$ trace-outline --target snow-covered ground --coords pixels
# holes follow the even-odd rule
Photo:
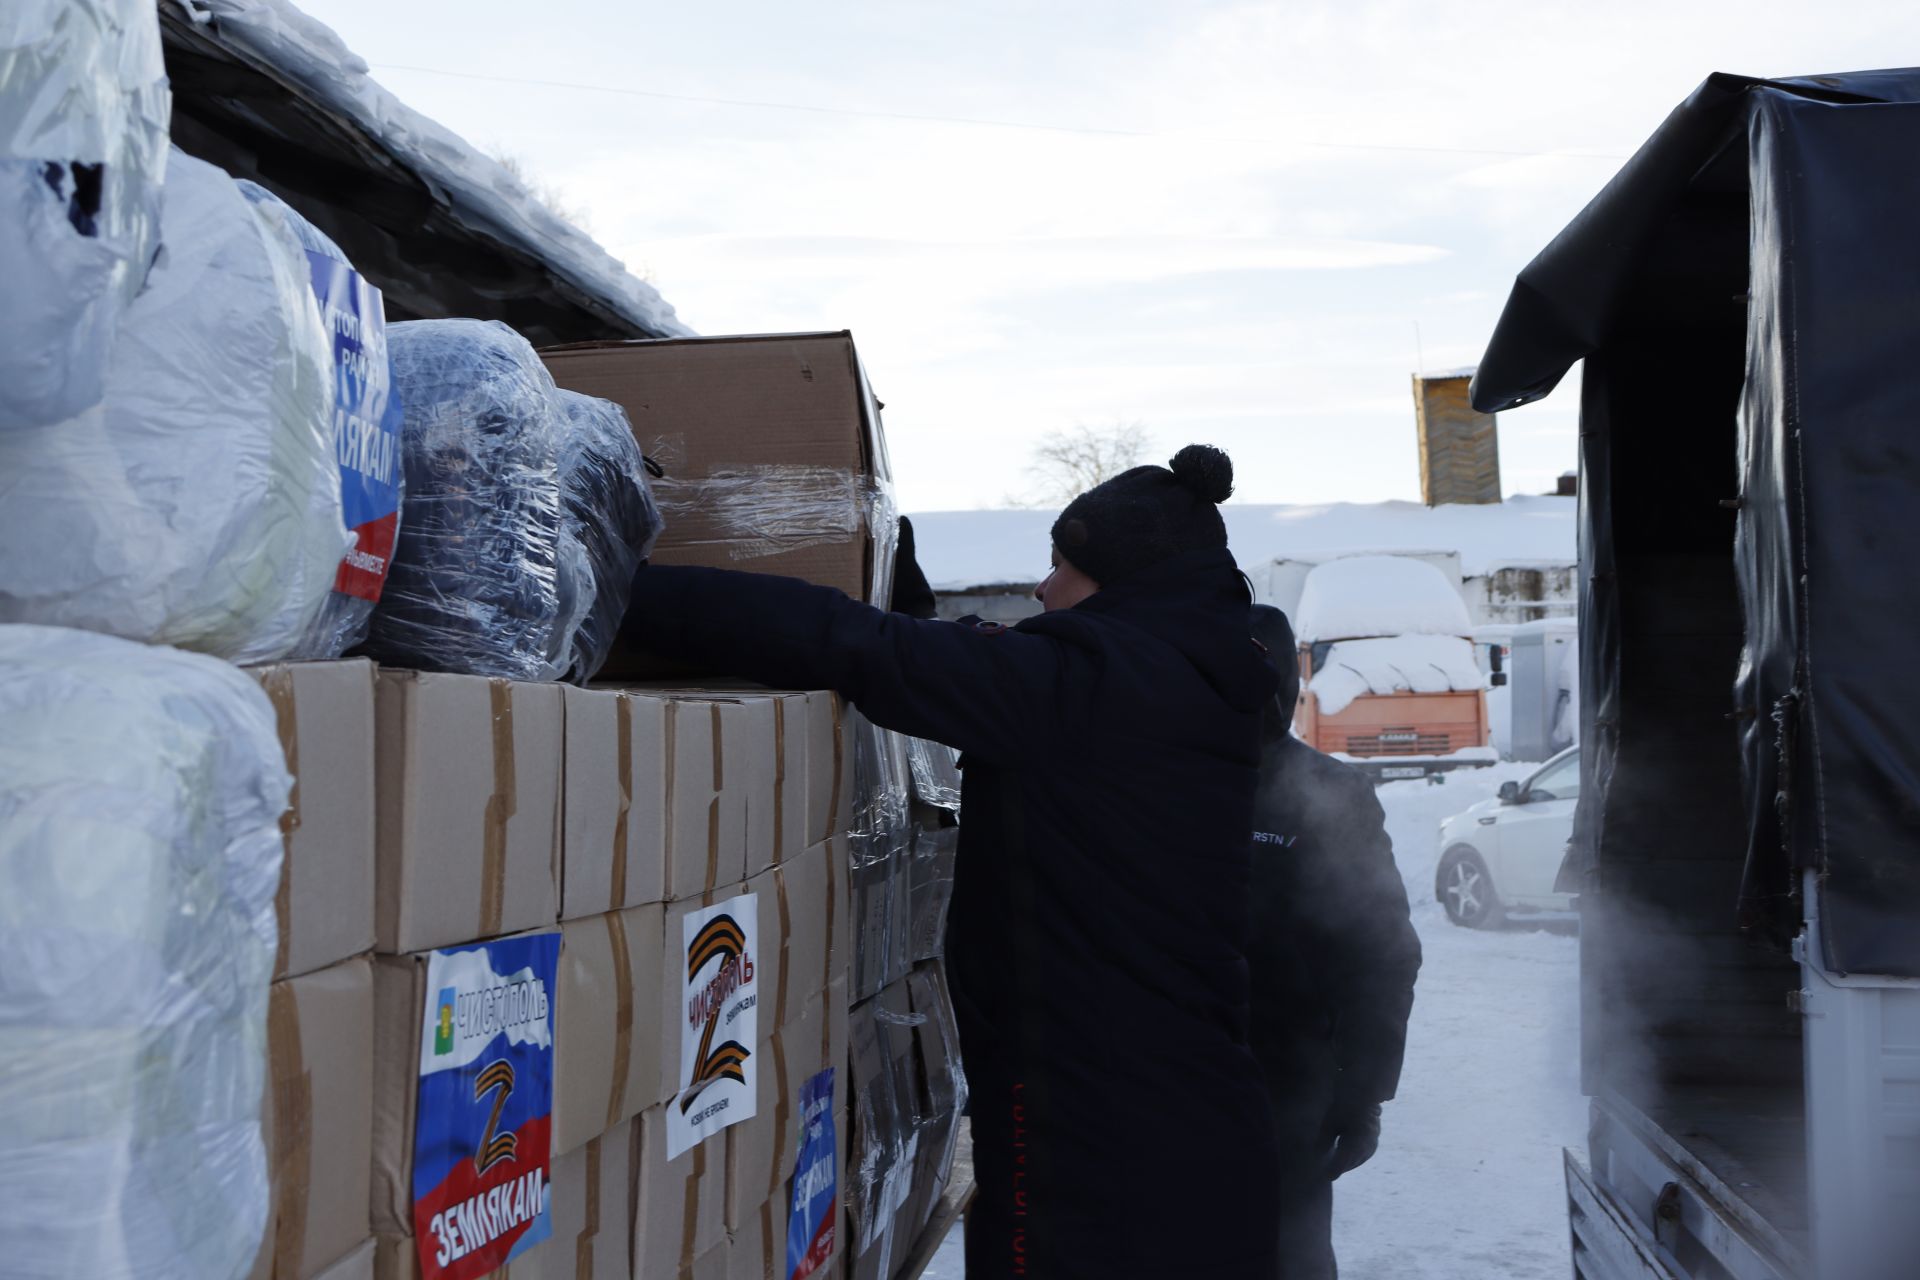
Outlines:
[[[1576,940],[1567,921],[1476,932],[1450,926],[1433,895],[1439,821],[1496,792],[1501,781],[1523,779],[1538,765],[1505,764],[1453,774],[1443,786],[1418,781],[1387,784],[1380,792],[1425,951],[1400,1094],[1385,1110],[1381,1151],[1374,1161],[1336,1184],[1336,1235],[1342,1280],[1561,1280],[1570,1270],[1560,1150],[1585,1141],[1585,1102],[1578,1094]],[[929,1280],[964,1280],[959,1231],[953,1233],[926,1274]]]

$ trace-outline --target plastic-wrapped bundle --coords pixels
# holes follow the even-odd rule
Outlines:
[[[0,429],[48,426],[71,418],[101,402],[117,322],[145,279],[159,233],[159,197],[166,161],[171,101],[163,66],[156,7],[151,0],[7,0],[0,8],[0,282]]]
[[[254,1260],[268,1214],[266,1164],[260,1131],[268,994],[276,942],[274,901],[283,849],[279,821],[291,790],[269,701],[257,685],[233,666],[202,656],[64,629],[8,625],[0,632],[0,888],[0,1231],[7,1277],[184,1280],[245,1276]]]
[[[389,347],[403,411],[402,450],[408,506],[386,586],[372,620],[366,651],[381,661],[407,667],[531,680],[551,678],[563,624],[557,579],[560,503],[557,469],[562,413],[552,379],[526,340],[500,322],[454,319],[400,323],[388,327]]]
[[[237,186],[264,217],[282,224],[301,243],[333,356],[333,403],[343,521],[354,542],[340,563],[328,601],[311,636],[295,656],[319,658],[336,657],[364,640],[390,565],[399,524],[404,486],[399,446],[402,409],[393,388],[381,292],[359,275],[335,243],[264,187],[243,180]]]
[[[581,556],[590,575],[587,589],[592,594],[570,634],[558,675],[583,684],[599,671],[610,652],[626,610],[632,577],[639,564],[650,556],[664,526],[650,483],[650,463],[643,457],[623,408],[611,402],[562,389],[558,393],[566,416],[558,466],[563,504],[562,541],[563,561],[570,555]]]
[[[332,403],[331,354],[301,247],[283,227],[260,217],[226,173],[175,150],[168,163],[163,252],[120,326],[103,404],[63,424],[0,432],[0,620],[69,626],[196,650],[239,661],[271,660],[298,652],[323,608],[348,540],[342,522]]]
[[[906,742],[911,775],[913,801],[953,812],[960,809],[962,784],[956,752],[950,747],[923,739],[911,738]]]

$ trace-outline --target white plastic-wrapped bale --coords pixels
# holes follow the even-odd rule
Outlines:
[[[633,574],[641,562],[649,557],[664,525],[650,482],[650,464],[642,454],[624,410],[613,402],[562,389],[558,393],[564,413],[559,471],[563,508],[561,561],[576,560],[572,573],[587,572],[585,601],[566,611],[570,620],[559,675],[584,685],[604,664],[624,618]]]
[[[407,322],[388,327],[389,347],[403,412],[402,451],[406,489],[406,515],[385,589],[373,617],[365,650],[384,664],[528,680],[551,679],[563,648],[564,625],[557,576],[561,508],[557,469],[562,413],[552,379],[526,340],[500,322],[454,319]]]
[[[247,1274],[267,1221],[268,1193],[260,1125],[269,985],[275,952],[275,898],[282,852],[279,822],[291,789],[270,704],[258,685],[232,666],[208,657],[64,629],[0,626],[0,886],[0,1273],[26,1280],[84,1276],[97,1280],[215,1280]]]
[[[119,328],[104,404],[56,426],[0,433],[0,621],[68,626],[187,648],[239,661],[269,661],[298,652],[317,622],[349,542],[342,520],[333,413],[332,356],[300,244],[283,225],[260,217],[224,172],[175,150],[168,165],[163,252]]]
[[[171,101],[164,70],[154,0],[8,0],[0,6],[0,282],[0,430],[63,423],[101,401],[117,321],[144,281],[159,235],[159,198],[165,165]]]
[[[1406,556],[1370,555],[1335,559],[1314,567],[1306,579],[1294,621],[1298,640],[1304,644],[1369,637],[1408,635],[1466,636],[1473,629],[1462,593],[1436,566]]]
[[[343,519],[353,543],[339,564],[332,591],[312,633],[294,657],[335,658],[363,641],[386,578],[401,517],[404,483],[399,454],[401,408],[393,386],[381,292],[358,274],[337,244],[259,184],[241,180],[237,186],[263,217],[279,223],[301,243],[333,355],[333,404]]]

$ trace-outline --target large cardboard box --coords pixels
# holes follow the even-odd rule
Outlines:
[[[743,882],[750,861],[771,865],[771,822],[755,825],[749,822],[749,807],[755,797],[765,798],[775,792],[774,718],[770,702],[734,695],[673,693],[667,703],[668,800],[667,857],[668,901],[696,898],[719,886]]]
[[[818,994],[844,970],[845,952],[838,941],[846,935],[848,910],[844,866],[836,855],[842,846],[829,841],[748,881],[749,890],[761,894],[763,931],[767,939],[761,946],[761,981],[767,1028],[779,1028],[796,1016],[804,1002]]]
[[[560,919],[576,919],[666,900],[667,767],[666,762],[667,703],[618,691],[564,688],[565,749]]]
[[[614,401],[624,407],[643,450],[667,472],[654,486],[667,526],[653,554],[654,563],[704,565],[794,576],[842,589],[856,599],[885,601],[890,590],[893,525],[889,469],[880,418],[849,334],[845,332],[588,344],[549,348],[541,353],[559,386]],[[615,676],[634,669],[636,656],[615,648],[607,670]]]
[[[844,701],[832,692],[818,691],[807,693],[807,796],[806,841],[809,846],[838,837],[848,831],[854,808],[854,778],[848,730],[848,710]]]
[[[371,1157],[374,996],[370,964],[358,957],[319,971],[276,982],[271,987],[268,1028],[268,1083],[262,1108],[271,1192],[270,1223],[252,1274],[255,1280],[310,1280],[352,1253],[369,1238],[368,1194]]]
[[[755,1117],[726,1131],[730,1145],[727,1220],[730,1231],[739,1232],[767,1197],[779,1197],[792,1178],[800,1150],[799,1105],[802,1085],[829,1066],[835,1067],[835,1097],[845,1100],[847,1014],[844,983],[810,995],[792,1020],[766,1040]],[[837,1146],[845,1136],[836,1135]]]
[[[637,1133],[635,1124],[630,1120],[554,1159],[550,1192],[554,1234],[500,1271],[500,1280],[631,1280],[632,1199]]]
[[[639,1126],[639,1169],[632,1252],[637,1280],[661,1280],[694,1271],[697,1263],[712,1267],[706,1257],[726,1244],[725,1212],[727,1144],[723,1136],[711,1137],[671,1160],[667,1158],[667,1124],[664,1106],[645,1111],[634,1123]]]
[[[275,977],[311,972],[371,949],[374,944],[375,824],[374,666],[366,660],[274,664],[251,669],[275,708],[280,740],[294,784],[287,813],[282,818],[285,852],[276,904],[279,932]]]
[[[664,905],[652,904],[582,920],[563,922],[557,998],[555,1005],[555,1065],[552,1148],[555,1155],[571,1151],[661,1100],[661,1023],[654,1014],[659,994],[671,981],[663,969]]]
[[[470,676],[382,670],[377,685],[378,784],[378,949],[387,954],[408,953],[538,928],[556,922],[563,724],[560,687]]]
[[[852,996],[856,1002],[871,999],[887,984],[893,936],[891,928],[894,906],[892,899],[897,880],[891,861],[884,858],[871,858],[850,868],[851,953],[849,958]]]
[[[777,863],[803,854],[813,843],[808,826],[810,787],[808,760],[811,748],[811,729],[809,716],[813,701],[806,693],[770,693],[768,697],[774,707],[775,789],[771,797],[770,823],[773,831],[773,860]]]
[[[959,827],[945,825],[935,816],[939,811],[926,811],[925,819],[916,817],[910,876],[910,901],[909,958],[916,963],[936,958],[944,953],[947,919],[952,896],[959,835]]]

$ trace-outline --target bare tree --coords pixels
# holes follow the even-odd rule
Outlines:
[[[564,221],[583,231],[592,233],[592,220],[587,207],[575,201],[564,188],[535,174],[530,164],[520,156],[496,147],[491,152],[491,158],[516,179],[548,210]]]
[[[1151,441],[1144,424],[1137,422],[1118,422],[1100,427],[1080,424],[1068,430],[1049,432],[1035,444],[1028,474],[1034,491],[1022,505],[1037,506],[1062,505],[1086,490],[1145,462]]]

